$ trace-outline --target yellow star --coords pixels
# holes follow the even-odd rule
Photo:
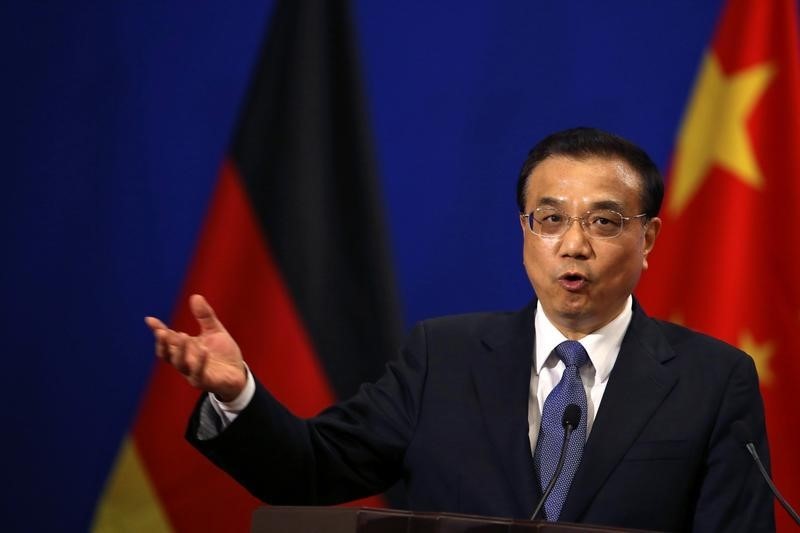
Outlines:
[[[684,326],[686,326],[686,323],[683,314],[679,311],[673,311],[672,315],[669,317],[669,321],[676,324]]]
[[[769,366],[770,360],[774,354],[775,348],[773,342],[758,343],[750,332],[745,330],[741,333],[739,341],[739,348],[747,353],[751,356],[755,363],[761,386],[767,386],[771,384],[773,380],[773,374]]]
[[[735,174],[741,181],[755,188],[761,188],[763,178],[758,166],[747,129],[747,120],[775,73],[775,68],[769,64],[759,64],[726,76],[713,53],[708,53],[705,58],[680,130],[673,170],[668,201],[669,213],[678,216],[700,187],[712,164],[716,163]]]

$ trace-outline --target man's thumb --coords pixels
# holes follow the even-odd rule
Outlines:
[[[192,294],[189,299],[190,310],[200,326],[202,332],[208,332],[219,331],[224,329],[222,325],[217,318],[213,310],[203,296],[198,294]]]

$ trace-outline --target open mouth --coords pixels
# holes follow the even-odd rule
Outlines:
[[[586,276],[576,272],[569,272],[560,276],[558,280],[562,287],[570,291],[578,291],[585,287],[588,283]]]

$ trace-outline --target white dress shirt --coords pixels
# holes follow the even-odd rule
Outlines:
[[[629,296],[623,311],[609,323],[600,329],[578,340],[588,353],[589,362],[580,368],[580,375],[586,394],[588,412],[581,415],[587,417],[587,439],[590,432],[607,384],[610,373],[616,361],[624,335],[632,318],[632,297]],[[532,453],[535,449],[540,427],[542,407],[546,398],[561,379],[565,366],[554,352],[555,347],[562,342],[568,340],[552,323],[543,310],[540,302],[537,302],[534,321],[535,339],[530,386],[528,413],[529,437]]]
[[[255,393],[255,382],[252,374],[245,363],[247,378],[245,387],[235,399],[229,402],[219,401],[213,393],[208,393],[211,404],[220,419],[223,429],[232,423],[243,409],[248,405]]]

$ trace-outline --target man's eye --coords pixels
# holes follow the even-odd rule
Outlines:
[[[563,215],[557,214],[551,214],[549,215],[548,215],[543,218],[543,222],[554,224],[560,223],[563,219]]]
[[[592,225],[603,226],[618,226],[620,222],[619,220],[602,216],[595,216],[590,218],[590,222]]]

